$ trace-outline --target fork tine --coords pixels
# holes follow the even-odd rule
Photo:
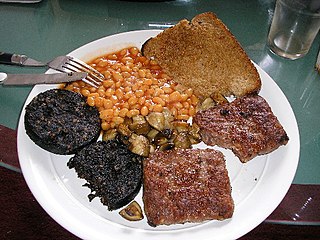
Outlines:
[[[104,80],[101,80],[94,75],[90,73],[92,72],[84,71],[88,73],[87,77],[84,79],[87,81],[83,81],[97,88],[102,84],[100,83]],[[65,65],[64,64],[63,69],[68,70],[72,72],[78,72],[84,69],[80,69],[76,66],[73,66],[75,65],[69,63],[68,65]]]
[[[70,56],[59,56],[54,59],[47,64],[50,68],[63,72],[84,72],[88,73],[88,75],[84,80],[83,78],[83,82],[85,82],[91,86],[98,88],[102,83],[104,79],[104,75],[84,62],[78,59],[74,58]]]
[[[96,79],[95,75],[94,77],[90,74],[88,74],[86,78],[96,85],[99,86],[101,85],[103,80],[102,81],[100,80],[96,80]]]
[[[98,88],[100,86],[104,79],[104,75],[99,72],[98,71],[82,61],[78,59],[69,56],[65,56],[67,57],[67,60],[63,66],[63,67],[68,69],[72,71],[84,71],[88,73],[88,76],[85,78],[89,81],[85,81],[88,83],[90,82],[91,84],[89,85],[94,86],[92,85],[98,86],[95,88]]]
[[[93,87],[98,88],[99,88],[100,85],[93,81],[91,80],[93,79],[86,79],[89,77],[87,76],[87,77],[80,80],[88,84]],[[72,72],[79,72],[74,70],[74,69],[67,68],[61,69],[56,68],[55,70],[59,71],[60,72],[67,72],[65,73]],[[66,71],[67,70],[69,71]]]
[[[98,88],[100,86],[96,84],[91,81],[90,81],[85,78],[81,80],[86,83],[95,88]]]
[[[70,62],[71,64],[71,62],[77,64],[72,66],[78,67],[75,65],[80,65],[79,69],[81,69],[80,67],[81,67],[87,71],[85,72],[89,72],[92,76],[95,76],[96,74],[97,80],[103,81],[104,77],[104,75],[95,69],[91,67],[91,66],[80,60],[69,56],[67,56],[67,57]]]

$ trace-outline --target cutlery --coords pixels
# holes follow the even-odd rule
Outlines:
[[[80,60],[70,56],[60,56],[46,63],[41,62],[28,57],[29,56],[19,54],[15,54],[0,52],[0,63],[5,64],[24,66],[40,67],[44,67],[46,66],[55,70],[62,72],[86,72],[88,73],[87,77],[81,80],[94,87],[98,88],[101,84],[104,79],[104,75],[99,72],[84,62]]]
[[[79,72],[77,73],[73,72],[69,73],[64,73],[42,74],[8,74],[1,72],[0,73],[0,84],[5,85],[26,85],[45,84],[62,83],[74,81],[83,79],[83,78],[87,77],[88,74],[83,72]]]

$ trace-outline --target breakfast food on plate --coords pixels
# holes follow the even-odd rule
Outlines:
[[[231,149],[234,153],[242,162],[246,162],[259,155],[268,153],[287,143],[289,139],[285,131],[275,115],[273,113],[269,105],[263,97],[257,95],[255,96],[249,96],[238,98],[230,103],[219,105],[197,113],[193,120],[200,128],[200,134],[204,142],[209,145],[217,145],[226,148]]]
[[[137,47],[128,47],[112,53],[107,54],[92,60],[88,64],[100,72],[104,74],[105,78],[102,85],[97,89],[87,85],[81,81],[74,82],[66,86],[65,89],[75,91],[84,95],[87,99],[87,103],[91,106],[95,106],[99,109],[101,121],[101,128],[106,131],[110,129],[115,129],[119,124],[123,123],[126,117],[129,118],[139,115],[144,117],[153,112],[162,112],[165,108],[170,110],[175,120],[187,120],[195,114],[195,109],[198,103],[198,99],[193,93],[192,89],[180,89],[178,85],[172,81],[168,75],[164,74],[161,68],[154,60],[150,60],[143,56]]]
[[[122,209],[119,213],[122,217],[130,221],[139,221],[143,219],[144,218],[141,207],[136,201],[132,201],[129,205]]]
[[[100,134],[100,124],[99,113],[97,109],[86,104],[86,99],[81,95],[77,93],[65,90],[57,89],[52,89],[39,94],[26,106],[25,119],[25,129],[28,136],[38,145],[44,149],[53,153],[60,154],[72,154],[83,147],[97,140]]]
[[[159,151],[151,154],[148,158],[143,161],[143,170],[144,174],[143,187],[143,195],[144,209],[148,222],[151,226],[177,224],[177,223],[198,222],[214,219],[222,220],[232,217],[234,209],[234,203],[231,194],[231,188],[223,154],[221,152],[211,149],[176,149],[178,150]]]
[[[146,117],[139,115],[129,118],[125,118],[124,123],[119,124],[117,128],[104,131],[102,138],[104,140],[108,140],[113,139],[118,136],[128,145],[130,151],[144,157],[148,157],[150,152],[161,150],[167,150],[175,148],[191,148],[193,144],[199,143],[201,141],[198,127],[194,124],[183,121],[173,121],[174,117],[168,109],[164,109],[162,113],[158,112],[152,112]]]
[[[35,143],[46,150],[60,154],[75,154],[67,163],[68,168],[75,170],[79,178],[86,180],[85,186],[92,190],[88,196],[90,201],[96,197],[112,211],[129,204],[119,212],[122,217],[131,221],[137,221],[143,219],[142,209],[137,202],[133,201],[143,185],[143,207],[148,223],[153,226],[227,219],[233,217],[234,203],[231,193],[231,186],[224,156],[221,152],[211,148],[203,149],[192,149],[193,145],[203,140],[207,145],[217,145],[232,150],[242,162],[246,162],[258,155],[268,153],[287,143],[289,139],[285,131],[264,99],[258,95],[261,87],[261,81],[257,70],[236,39],[222,22],[212,13],[204,13],[196,16],[190,21],[182,20],[175,26],[162,32],[144,43],[141,51],[136,47],[130,47],[93,59],[88,64],[103,74],[105,78],[100,87],[94,88],[81,81],[76,81],[63,86],[64,90],[56,89],[39,94],[26,108],[25,120],[26,132]],[[231,102],[226,101],[228,96],[234,96],[235,100]],[[101,141],[97,141],[101,128],[103,132]]]
[[[77,173],[79,178],[84,178],[87,182],[86,186],[91,189],[91,194],[87,197],[91,200],[96,197],[99,197],[101,202],[108,207],[109,210],[115,210],[131,202],[140,190],[142,181],[142,158],[128,150],[127,146],[117,139],[106,141],[99,141],[91,144],[82,149],[71,158],[67,164],[69,168],[74,168]]]
[[[237,97],[259,92],[261,85],[261,81],[258,72],[236,39],[224,24],[213,13],[207,12],[195,16],[190,22],[187,20],[182,20],[173,27],[165,30],[153,38],[144,43],[142,50],[143,55],[151,59],[154,58],[163,69],[174,81],[194,90],[197,95],[204,98],[211,97],[220,101],[221,96],[228,96],[233,95]]]
[[[150,60],[143,56],[137,47],[128,47],[112,53],[101,56],[89,62],[89,65],[105,75],[105,80],[99,88],[94,88],[81,81],[74,82],[67,85],[63,88],[83,94],[87,99],[87,103],[91,106],[97,107],[100,113],[101,123],[101,127],[103,131],[103,139],[107,140],[112,139],[119,133],[129,138],[130,145],[129,148],[133,152],[145,157],[154,149],[168,149],[175,146],[187,148],[190,148],[192,144],[199,141],[198,137],[194,130],[188,130],[189,126],[186,122],[190,117],[194,116],[199,100],[193,93],[193,89],[182,87],[172,81],[171,78],[164,74],[160,66],[154,60]],[[189,131],[191,134],[185,133]]]

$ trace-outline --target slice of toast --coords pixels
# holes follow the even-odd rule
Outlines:
[[[225,97],[233,95],[237,97],[255,93],[258,93],[261,87],[261,81],[258,72],[239,43],[222,21],[217,18],[215,14],[208,12],[197,15],[193,18],[191,22],[187,20],[182,20],[173,27],[165,30],[153,38],[146,41],[142,47],[142,52],[146,57],[155,59],[168,75],[172,77],[174,81],[187,87],[192,88],[199,97],[206,97],[223,95]]]

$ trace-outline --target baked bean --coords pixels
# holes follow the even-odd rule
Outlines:
[[[110,124],[108,122],[104,121],[102,121],[101,128],[102,126],[102,130],[108,130],[110,128]]]
[[[113,75],[113,79],[116,81],[120,81],[124,79],[123,78],[120,72],[115,71],[114,73],[113,71],[112,77]]]
[[[100,118],[105,120],[110,119],[113,117],[113,110],[111,109],[104,109],[106,110],[102,110],[100,113]]]
[[[103,80],[103,85],[105,88],[109,88],[113,86],[115,84],[113,80],[105,80],[104,82]]]
[[[138,100],[136,96],[133,96],[129,98],[128,101],[129,105],[135,105],[138,101]]]
[[[104,99],[104,105],[105,109],[111,109],[113,106],[113,102],[109,99]]]
[[[127,109],[129,108],[121,108],[119,112],[119,116],[123,118],[126,117],[127,114],[129,110]]]
[[[129,111],[128,110],[127,117],[131,118],[135,116],[139,115],[140,111],[137,109],[133,109]]]
[[[117,96],[117,99],[121,100],[123,98],[124,94],[122,89],[120,88],[119,88],[115,91],[115,95]]]
[[[172,92],[169,96],[169,101],[172,102],[178,102],[182,100],[181,94],[177,91]]]
[[[141,106],[143,106],[144,105],[146,101],[146,97],[144,95],[142,98],[141,96],[138,100],[138,104]]]
[[[178,115],[177,118],[179,120],[183,120],[187,121],[190,117],[189,115],[181,114],[182,115]]]
[[[129,49],[129,51],[133,56],[137,56],[138,52],[139,54],[139,49],[135,47],[133,47]]]
[[[107,59],[112,60],[117,60],[117,55],[115,54],[109,54],[108,56],[107,54]],[[98,63],[100,60],[100,58],[96,58],[98,59],[94,60],[95,63]]]
[[[87,100],[87,104],[90,106],[94,106],[95,102],[93,97],[88,97]]]
[[[87,89],[85,88],[81,90],[81,94],[86,97],[88,97],[88,96],[90,93],[91,92]]]
[[[144,106],[141,108],[141,115],[146,116],[148,115],[149,111],[148,107]]]
[[[153,109],[154,112],[162,112],[163,110],[163,109],[162,105],[158,104],[154,105],[152,109]]]
[[[111,72],[108,70],[104,71],[102,73],[106,79],[110,78],[111,76]]]
[[[97,58],[87,63],[102,73],[106,77],[101,86],[97,89],[90,86],[81,81],[73,82],[65,86],[65,89],[74,91],[80,93],[87,98],[88,105],[97,107],[100,113],[100,118],[102,119],[101,128],[105,130],[116,127],[123,122],[126,117],[132,118],[137,115],[147,116],[151,112],[162,112],[164,108],[169,108],[176,120],[187,120],[196,113],[196,106],[200,100],[193,94],[193,90],[179,87],[168,75],[162,72],[161,68],[155,60],[150,60],[143,56],[137,47],[130,47]]]
[[[164,87],[162,88],[166,94],[169,94],[173,92],[173,89],[170,87]]]
[[[116,116],[112,118],[112,122],[113,122],[117,125],[118,125],[124,122],[124,118],[122,117]]]
[[[95,106],[99,108],[99,107],[103,106],[103,101],[104,99],[103,98],[99,96],[99,98],[98,96],[95,100]]]
[[[144,91],[141,89],[139,89],[135,91],[135,95],[139,98],[140,98],[144,96]]]

